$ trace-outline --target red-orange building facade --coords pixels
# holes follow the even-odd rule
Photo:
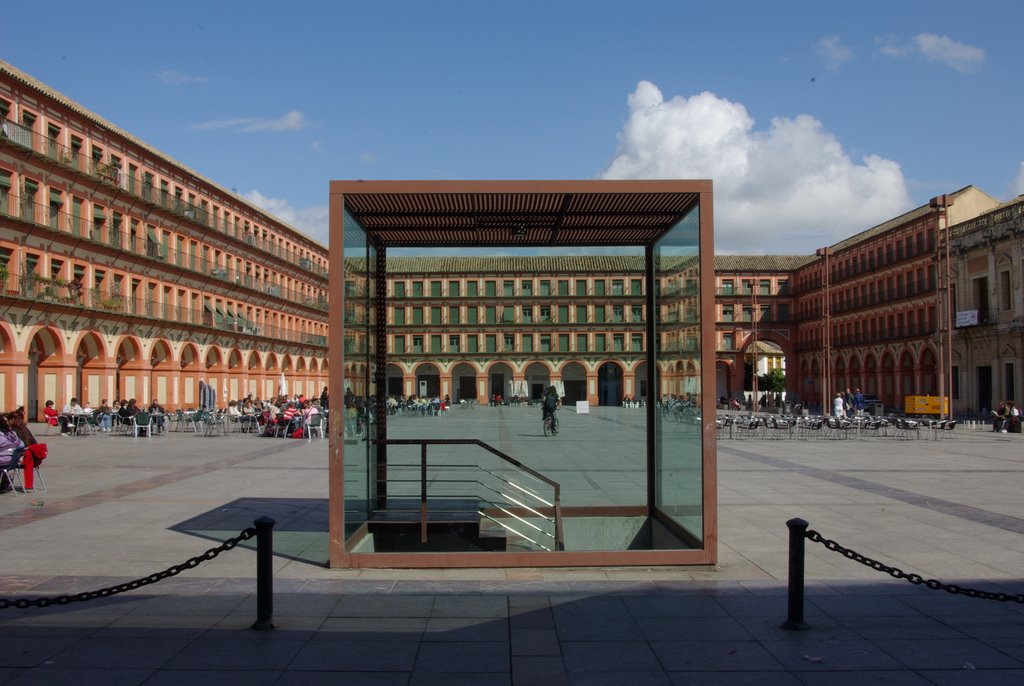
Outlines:
[[[103,400],[136,398],[141,404],[157,400],[169,408],[197,406],[200,381],[215,387],[219,401],[246,396],[267,397],[278,393],[283,381],[290,393],[320,394],[327,377],[327,253],[323,246],[7,64],[0,61],[0,345],[0,387],[4,388],[3,408],[25,405],[37,417],[46,399],[62,406],[72,395],[95,406]]]

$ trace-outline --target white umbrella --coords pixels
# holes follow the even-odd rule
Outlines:
[[[564,397],[565,395],[564,385],[563,381],[559,380],[554,383],[558,397]]]
[[[517,395],[521,397],[527,397],[529,394],[528,384],[526,380],[521,380],[519,383],[519,389]]]
[[[279,380],[278,395],[283,396],[287,396],[288,392],[287,380],[286,379],[283,371],[282,370]]]

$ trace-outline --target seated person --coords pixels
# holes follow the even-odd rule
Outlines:
[[[46,400],[44,410],[43,408],[44,420],[49,426],[59,426],[59,412],[54,407],[54,402],[51,400]]]
[[[287,424],[286,432],[289,434],[299,427],[301,424],[302,417],[298,409],[295,404],[288,403],[282,414],[283,416],[283,421]]]
[[[83,410],[77,398],[72,397],[68,403],[64,407],[62,413],[58,418],[61,428],[62,435],[67,436],[72,435],[72,423],[79,415],[83,414]]]
[[[110,405],[108,405],[107,399],[103,399],[95,412],[97,419],[97,426],[101,432],[110,432],[112,427],[112,416],[114,412]]]
[[[149,406],[148,411],[150,413],[153,424],[157,433],[161,433],[164,429],[166,418],[166,413],[163,407],[159,404],[157,399],[154,399]]]
[[[9,424],[5,415],[0,415],[0,465],[5,467],[11,465],[13,458],[13,454],[16,449],[25,447],[24,443],[17,435]],[[0,492],[5,492],[13,489],[13,484],[5,480],[0,486]]]

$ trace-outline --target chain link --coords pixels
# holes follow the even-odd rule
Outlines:
[[[14,600],[0,598],[0,610],[12,607],[22,609],[32,607],[47,607],[54,604],[64,605],[74,602],[78,602],[107,597],[155,583],[171,577],[189,569],[193,569],[203,562],[213,560],[221,553],[233,549],[242,542],[256,536],[256,528],[251,527],[242,531],[238,536],[226,540],[221,544],[168,569],[134,580],[117,585],[93,591],[82,592],[77,594],[31,599],[21,598]]]
[[[805,537],[811,541],[822,544],[829,550],[837,552],[848,558],[878,571],[886,573],[897,579],[903,579],[915,585],[923,585],[932,590],[943,590],[952,594],[964,595],[970,597],[1009,602],[1024,603],[1024,595],[1018,594],[998,593],[967,588],[954,584],[947,584],[934,579],[925,579],[918,574],[905,572],[897,568],[889,566],[844,547],[832,540],[824,538],[821,534],[814,530],[806,530]]]

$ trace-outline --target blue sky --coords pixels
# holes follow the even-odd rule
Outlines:
[[[960,187],[973,184],[1002,201],[1024,193],[1021,74],[1024,4],[1015,0],[843,2],[536,1],[196,2],[20,2],[5,8],[0,57],[228,189],[233,189],[326,244],[327,190],[330,179],[505,179],[710,178],[715,181],[716,251],[724,253],[809,253]]]

